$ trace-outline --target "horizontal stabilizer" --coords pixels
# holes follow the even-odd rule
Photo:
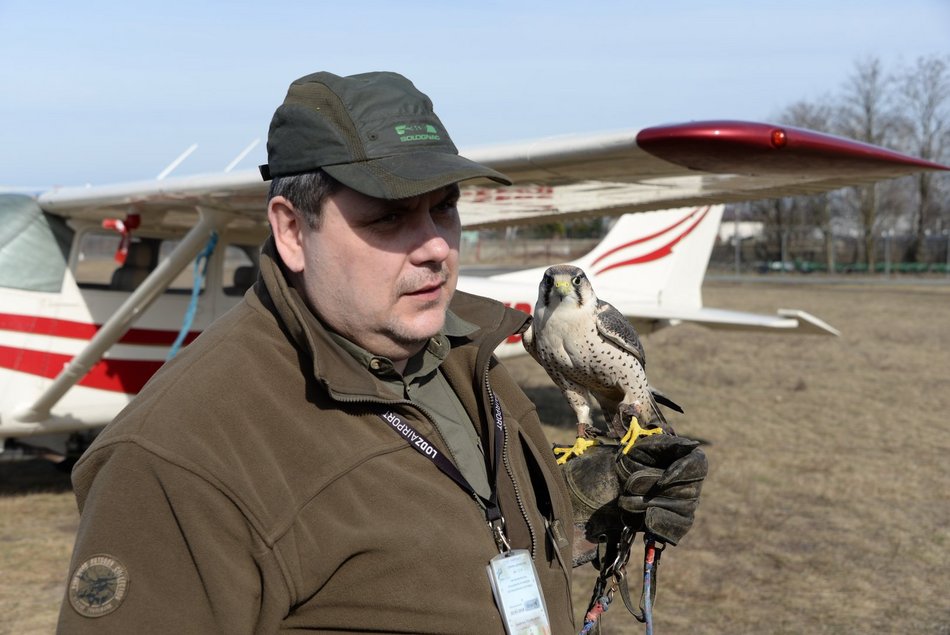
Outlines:
[[[841,332],[820,319],[804,311],[787,309],[780,310],[777,315],[765,315],[746,312],[703,307],[696,309],[644,309],[644,307],[626,307],[620,309],[637,328],[643,332],[650,332],[666,326],[684,323],[694,323],[711,329],[745,331],[754,331],[838,336]]]
[[[840,331],[831,326],[819,318],[801,310],[793,309],[778,309],[779,316],[794,318],[799,322],[799,327],[797,330],[802,333],[810,333],[815,334],[840,336]]]

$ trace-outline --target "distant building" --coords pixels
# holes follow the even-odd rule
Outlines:
[[[752,238],[761,238],[763,234],[764,223],[756,221],[746,221],[740,220],[737,224],[735,220],[727,220],[724,218],[721,222],[718,231],[718,239],[720,243],[734,243],[734,237],[738,234],[740,240],[744,240]]]

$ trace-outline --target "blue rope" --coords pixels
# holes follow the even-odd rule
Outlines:
[[[218,232],[212,232],[206,245],[196,258],[194,265],[194,281],[189,305],[186,311],[182,327],[176,339],[170,349],[166,361],[170,360],[176,356],[189,332],[197,309],[199,296],[206,277],[208,265],[218,240]]]
[[[645,547],[644,570],[644,582],[643,586],[644,600],[643,612],[645,625],[646,625],[645,631],[646,635],[653,635],[653,613],[652,600],[651,596],[652,592],[653,572],[655,568],[655,540],[648,532],[644,537]]]
[[[609,607],[611,600],[609,595],[605,594],[598,599],[585,616],[584,624],[582,629],[578,635],[586,635],[590,634],[600,618],[602,614],[606,612]]]

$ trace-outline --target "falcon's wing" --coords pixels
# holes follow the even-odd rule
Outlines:
[[[532,317],[527,328],[522,335],[521,341],[525,351],[540,364],[541,362],[534,342],[533,323],[534,319]]]
[[[614,307],[605,301],[598,300],[595,316],[598,332],[602,337],[635,356],[645,369],[645,353],[637,332],[627,319]]]

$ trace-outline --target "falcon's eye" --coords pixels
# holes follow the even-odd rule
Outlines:
[[[578,286],[581,284],[582,278],[581,276],[574,276],[576,277],[572,278],[572,282],[574,286]]]

